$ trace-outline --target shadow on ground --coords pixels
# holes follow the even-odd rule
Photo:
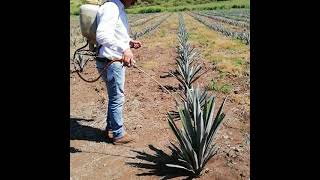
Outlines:
[[[70,147],[70,153],[75,153],[82,152],[82,151],[73,147]]]
[[[169,147],[172,151],[172,155],[168,155],[163,151],[159,149],[158,149],[152,145],[149,145],[149,148],[155,153],[149,154],[140,151],[132,150],[133,152],[137,153],[136,157],[139,161],[139,162],[127,162],[126,164],[130,166],[142,169],[148,170],[148,172],[143,172],[135,175],[140,176],[158,176],[162,178],[160,179],[169,179],[179,177],[183,177],[186,179],[192,179],[192,174],[188,171],[182,169],[176,168],[172,168],[165,165],[168,164],[176,164],[177,162],[177,157],[178,157],[177,153],[174,149]],[[144,162],[140,162],[142,160]]]
[[[83,119],[79,118],[70,118],[70,140],[84,140],[98,142],[112,143],[111,142],[107,141],[104,135],[105,132],[102,130],[97,128],[84,125],[82,125],[78,122],[80,121],[84,121],[89,122],[94,120]],[[70,151],[71,153],[71,150]]]

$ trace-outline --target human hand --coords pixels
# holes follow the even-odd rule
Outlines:
[[[125,50],[123,56],[122,60],[123,60],[124,65],[130,67],[134,65],[136,63],[134,59],[133,59],[134,57],[130,48],[129,48]]]

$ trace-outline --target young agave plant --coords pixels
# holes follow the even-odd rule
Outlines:
[[[224,103],[226,99],[222,103],[215,117],[214,116],[215,98],[206,99],[205,101],[203,111],[201,108],[200,103],[201,95],[199,87],[195,89],[188,89],[188,101],[185,101],[183,107],[178,107],[179,116],[183,125],[181,129],[178,128],[170,114],[168,114],[168,118],[169,124],[179,142],[179,147],[173,144],[172,145],[174,150],[175,149],[179,157],[178,158],[177,164],[166,164],[166,166],[171,167],[183,169],[193,173],[193,174],[198,176],[204,168],[206,164],[217,152],[217,147],[212,142],[216,133],[218,128],[225,116],[223,112]]]
[[[201,69],[201,65],[194,65],[193,63],[197,58],[197,52],[193,49],[195,48],[191,48],[189,43],[188,42],[188,34],[186,30],[184,20],[182,15],[180,13],[179,20],[179,29],[178,36],[179,44],[180,44],[177,50],[178,52],[178,56],[176,59],[177,67],[178,65],[177,70],[176,69],[177,74],[172,74],[182,85],[186,94],[188,88],[191,88],[191,84],[197,80],[200,76],[198,75]]]

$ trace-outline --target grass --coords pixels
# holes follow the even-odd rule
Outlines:
[[[178,28],[178,18],[177,14],[173,14],[172,16],[167,19],[153,32],[142,37],[143,41],[149,42],[150,41],[151,42],[148,47],[153,48],[157,48],[158,46],[161,48],[174,47],[178,44],[178,42],[176,34],[171,34],[170,32],[173,30],[177,30]],[[167,42],[167,46],[163,47],[163,46],[159,46],[158,42],[162,42],[163,41]],[[166,16],[168,14],[163,14],[163,16]],[[149,37],[152,36],[152,38]]]
[[[230,85],[225,83],[219,82],[221,81],[216,81],[212,79],[207,85],[207,89],[211,91],[220,92],[225,93],[223,94],[228,94],[232,91],[233,87]]]
[[[250,0],[222,0],[224,1],[218,0],[178,0],[180,1],[174,0],[153,0],[143,1],[139,0],[137,4],[131,8],[125,10],[129,13],[135,13],[133,14],[142,13],[165,12],[190,11],[188,10],[209,10],[220,9],[241,8],[250,8]],[[79,15],[80,9],[81,4],[83,4],[86,0],[70,0],[70,14],[75,15]]]
[[[79,15],[80,13],[80,6],[86,1],[82,0],[70,0],[70,14],[73,15]]]
[[[147,34],[140,39],[139,39],[142,43],[143,41],[143,46],[146,47],[145,52],[146,52],[145,59],[141,60],[137,59],[137,63],[141,63],[141,66],[143,69],[150,70],[157,68],[161,65],[162,58],[169,56],[165,54],[164,55],[163,57],[160,53],[161,52],[165,52],[169,49],[175,49],[178,43],[177,34],[172,32],[177,31],[178,27],[178,16],[177,14],[173,14],[173,15],[163,22],[157,29],[152,32],[148,34]],[[153,50],[156,49],[156,52],[150,52],[150,50]],[[162,15],[165,16],[166,14]]]
[[[145,6],[138,6],[128,9],[127,10],[128,13],[139,13],[160,12],[174,12],[181,11],[202,10],[210,10],[221,9],[242,8],[250,8],[250,1],[248,0],[230,0],[226,1],[216,1],[212,2],[208,1],[190,1],[190,3],[186,3],[189,1],[168,1],[168,3],[164,3],[167,1],[164,1],[158,5],[149,6],[143,5]],[[206,2],[208,3],[203,3]]]
[[[233,39],[226,37],[219,33],[210,29],[204,25],[194,19],[190,15],[185,15],[186,25],[189,33],[190,39],[191,44],[195,45],[196,49],[198,49],[201,53],[202,58],[206,60],[215,64],[217,68],[220,73],[226,73],[238,76],[245,74],[249,69],[247,65],[247,62],[249,58],[250,51],[249,46],[245,45],[238,40]]]
[[[166,33],[167,32],[163,29],[161,29],[159,33],[160,33],[159,36],[161,37],[165,37]]]
[[[225,94],[229,94],[232,90],[232,86],[227,84],[223,84],[220,88],[220,91]]]

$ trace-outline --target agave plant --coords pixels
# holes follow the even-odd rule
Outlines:
[[[212,99],[213,97],[208,95],[208,91],[207,90],[201,91],[200,89],[196,89],[200,92],[196,92],[199,94],[199,98],[200,104],[201,109],[203,109],[205,105],[205,101],[207,100],[207,101]],[[171,117],[175,120],[180,120],[180,117],[179,112],[175,111],[170,111],[169,113]],[[181,98],[184,102],[189,102],[187,103],[192,104],[193,99],[189,96],[185,97],[180,94],[179,94]]]
[[[177,74],[172,74],[181,84],[183,88],[184,86],[185,95],[186,93],[188,88],[191,88],[191,84],[197,80],[200,76],[197,76],[201,69],[201,65],[194,65],[194,61],[196,60],[198,54],[197,53],[194,49],[195,48],[191,48],[189,43],[188,42],[188,34],[186,30],[184,20],[181,14],[180,13],[179,20],[179,30],[178,34],[179,44],[180,44],[177,50],[178,52],[178,56],[176,59],[177,67],[178,65],[177,70],[176,69]]]
[[[215,117],[214,116],[215,98],[211,97],[211,98],[205,100],[204,108],[202,109],[200,105],[201,94],[199,88],[193,89],[188,89],[188,97],[189,101],[185,101],[183,107],[178,107],[179,115],[183,126],[180,130],[175,123],[172,116],[168,113],[168,121],[170,126],[179,142],[179,147],[171,143],[173,147],[170,148],[175,149],[178,155],[178,159],[177,164],[166,164],[166,166],[171,167],[183,169],[193,173],[195,175],[199,175],[204,168],[206,164],[217,152],[217,146],[211,143],[213,140],[218,128],[225,116],[223,112],[224,103],[226,99],[222,103]]]

